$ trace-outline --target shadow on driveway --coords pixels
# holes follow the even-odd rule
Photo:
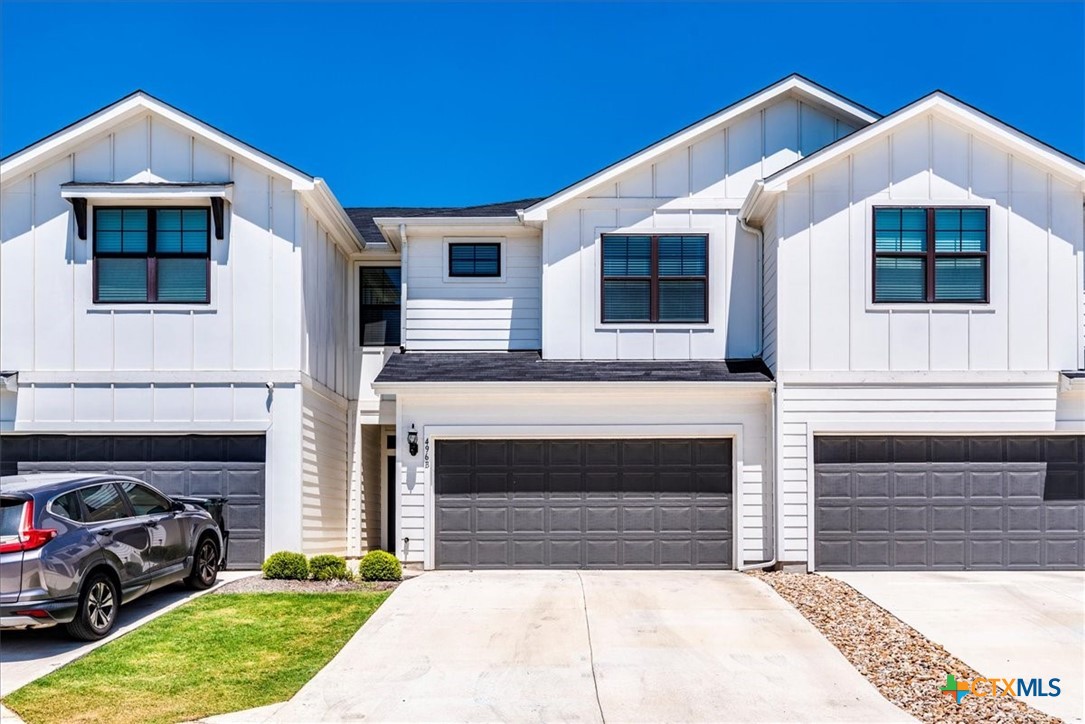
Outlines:
[[[122,606],[119,611],[117,626],[109,637],[94,642],[77,641],[68,637],[63,626],[34,630],[6,630],[0,633],[0,697],[6,696],[17,689],[90,652],[94,649],[132,630],[193,598],[207,592],[189,590],[179,583],[147,594],[131,603]],[[225,571],[220,574],[218,584],[211,591],[224,583],[255,574],[251,571]]]

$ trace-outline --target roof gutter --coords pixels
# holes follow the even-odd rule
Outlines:
[[[300,190],[299,193],[305,198],[311,201],[313,207],[323,219],[328,227],[338,232],[334,237],[338,239],[347,239],[353,243],[354,249],[345,249],[349,252],[365,250],[366,242],[326,183],[322,178],[315,178],[311,189]]]

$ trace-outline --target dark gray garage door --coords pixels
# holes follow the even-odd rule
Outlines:
[[[821,570],[948,569],[1034,569],[1085,568],[1085,436],[1001,436],[979,437],[881,436],[833,437],[815,439],[815,565]]]
[[[436,445],[436,567],[445,568],[567,567],[572,568],[730,568],[732,531],[732,442],[727,439],[658,439],[654,440],[585,440],[439,441]]]
[[[230,533],[228,566],[232,568],[258,568],[264,557],[265,439],[263,435],[6,435],[0,438],[0,474],[66,471],[105,472],[143,479],[169,494],[203,496],[213,495],[229,497],[225,520]]]

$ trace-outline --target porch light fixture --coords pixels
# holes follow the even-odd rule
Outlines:
[[[418,434],[413,423],[412,424],[410,429],[408,432],[407,437],[409,454],[414,457],[418,452]]]

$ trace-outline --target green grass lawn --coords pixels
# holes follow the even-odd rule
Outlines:
[[[293,695],[340,650],[356,631],[389,595],[390,591],[326,594],[213,594],[196,599],[5,697],[4,703],[31,724],[51,722],[178,722],[285,701]]]

